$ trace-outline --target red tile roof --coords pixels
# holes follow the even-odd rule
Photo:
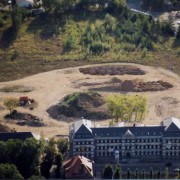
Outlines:
[[[93,162],[85,157],[83,156],[77,156],[75,157],[74,157],[66,161],[64,161],[63,166],[65,173],[65,177],[68,179],[89,179],[93,178],[93,168],[92,164]]]

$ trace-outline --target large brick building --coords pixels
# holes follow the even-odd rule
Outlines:
[[[176,118],[168,118],[163,120],[159,126],[139,126],[141,125],[114,127],[92,127],[91,121],[84,119],[76,122],[70,126],[70,132],[71,154],[72,156],[81,155],[95,160],[96,161],[105,161],[110,162],[127,160],[131,159],[139,161],[159,161],[180,160],[180,120]]]

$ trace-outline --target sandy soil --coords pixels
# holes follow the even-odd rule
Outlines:
[[[148,97],[148,110],[146,118],[143,123],[146,124],[153,124],[151,125],[159,124],[162,119],[171,116],[180,117],[180,111],[177,110],[180,108],[180,81],[179,76],[169,71],[159,68],[150,67],[139,65],[134,65],[146,71],[146,75],[133,76],[135,75],[111,76],[107,75],[103,76],[85,75],[79,72],[79,67],[56,70],[31,76],[26,78],[14,81],[0,83],[0,88],[1,88],[7,85],[20,85],[31,86],[35,88],[35,90],[31,92],[25,93],[8,93],[0,92],[0,106],[1,106],[5,97],[13,96],[18,98],[21,96],[27,96],[34,99],[38,102],[38,107],[32,111],[25,109],[19,107],[17,110],[30,113],[39,117],[43,119],[47,125],[47,126],[39,128],[30,127],[26,126],[18,126],[9,121],[3,119],[3,116],[9,112],[6,110],[0,110],[0,118],[2,122],[10,127],[14,127],[17,131],[31,131],[35,133],[43,132],[45,136],[50,137],[60,134],[68,134],[69,127],[69,123],[73,119],[63,119],[60,121],[55,120],[50,117],[46,111],[49,107],[55,104],[66,95],[70,93],[80,91],[87,90],[88,86],[80,86],[78,85],[85,82],[92,83],[103,83],[109,80],[114,77],[116,77],[123,80],[128,79],[128,80],[135,79],[141,79],[145,81],[155,81],[162,80],[171,83],[174,87],[165,91],[151,92],[140,93]],[[95,122],[95,124],[109,124],[108,120],[100,122]],[[103,92],[103,94],[107,94],[107,92]],[[82,66],[85,67],[90,67],[88,66]]]

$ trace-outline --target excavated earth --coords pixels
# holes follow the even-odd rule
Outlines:
[[[123,75],[127,74],[132,75],[144,75],[145,73],[145,71],[141,70],[141,69],[134,66],[128,65],[121,65],[119,66],[111,65],[109,66],[98,66],[97,68],[97,66],[85,68],[80,68],[79,71],[84,74],[95,75]]]
[[[162,81],[163,80],[155,81],[144,82],[140,80],[126,80],[122,81],[119,79],[113,79],[109,82],[110,81],[100,84],[102,83],[97,84],[93,84],[87,83],[80,84],[80,86],[90,86],[89,90],[109,92],[139,92],[156,91],[161,91],[166,90],[173,87],[173,85],[168,82]]]
[[[47,109],[47,111],[51,117],[58,120],[58,119],[62,119],[62,116],[68,117],[79,118],[83,117],[89,119],[93,120],[95,119],[97,120],[108,119],[110,118],[105,102],[104,98],[98,93],[93,92],[83,92],[79,93],[76,93],[68,95],[59,102],[58,104],[54,105]]]

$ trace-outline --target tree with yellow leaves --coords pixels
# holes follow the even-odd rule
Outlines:
[[[108,108],[109,111],[111,115],[115,120],[117,122],[118,122],[120,118],[121,121],[135,121],[133,122],[141,121],[144,119],[146,112],[146,108],[147,98],[143,96],[139,95],[109,95],[106,100]]]
[[[17,98],[12,97],[8,97],[4,99],[3,103],[6,108],[10,111],[10,115],[13,111],[14,110],[18,107],[18,102],[19,102]]]

